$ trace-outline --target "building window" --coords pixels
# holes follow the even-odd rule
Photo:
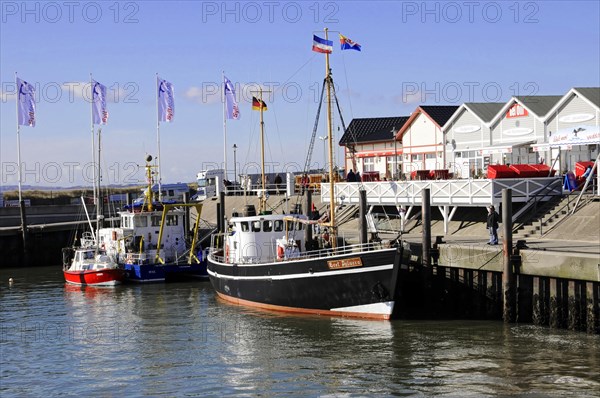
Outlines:
[[[413,154],[412,157],[412,161],[422,161],[423,157],[423,154]]]
[[[375,158],[373,157],[363,158],[363,172],[375,171]]]
[[[425,153],[426,159],[434,159],[436,158],[436,154],[434,153],[427,153],[426,155]]]

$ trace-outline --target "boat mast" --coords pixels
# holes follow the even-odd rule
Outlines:
[[[331,97],[331,72],[329,60],[329,52],[325,52],[326,60],[326,78],[327,106],[327,125],[328,139],[329,161],[329,172],[330,194],[329,203],[330,201],[330,229],[331,247],[335,249],[337,241],[337,232],[335,220],[335,196],[333,156],[333,133],[332,120]],[[328,40],[328,28],[325,28],[325,40]]]
[[[103,217],[103,203],[101,199],[100,185],[101,175],[100,158],[101,160],[101,133],[102,129],[100,127],[98,130],[98,171],[96,175],[98,180],[93,184],[97,184],[97,190],[96,188],[97,197],[95,198],[96,202],[96,252],[97,254],[99,249],[100,243],[99,241],[100,237],[99,233],[101,226],[101,221]]]
[[[261,155],[261,172],[262,194],[260,202],[260,208],[259,210],[261,214],[264,214],[266,207],[266,185],[265,164],[264,141],[264,126],[263,111],[264,113],[263,105],[263,101],[262,97],[263,91],[262,86],[259,90],[259,97],[260,119],[260,131],[261,133],[260,137]]]

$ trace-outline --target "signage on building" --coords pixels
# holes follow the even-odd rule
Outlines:
[[[474,132],[480,130],[480,126],[474,125],[462,125],[464,126],[460,126],[454,127],[453,131],[456,133],[461,134],[466,134]]]
[[[533,129],[524,127],[518,127],[506,130],[505,129],[502,133],[505,135],[510,136],[521,136],[531,134],[533,131]]]
[[[560,121],[558,122],[569,123],[577,123],[587,121],[594,119],[594,115],[593,114],[585,113],[581,113],[579,114],[574,114],[561,116],[558,120]]]
[[[511,106],[506,115],[506,118],[513,118],[524,117],[528,116],[528,111],[521,105],[517,103],[516,103]]]

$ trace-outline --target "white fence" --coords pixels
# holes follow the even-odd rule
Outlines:
[[[430,190],[431,204],[441,206],[445,205],[454,206],[483,206],[491,204],[499,205],[502,199],[502,189],[507,188],[512,189],[513,202],[527,202],[536,196],[541,200],[548,200],[551,196],[562,196],[562,179],[558,177],[549,177],[545,178],[509,179],[470,179],[448,180],[396,181],[368,182],[360,183],[335,183],[335,193],[338,203],[359,203],[359,190],[364,188],[367,193],[367,204],[372,205],[420,205],[424,188]],[[321,201],[329,202],[330,184],[321,184]]]

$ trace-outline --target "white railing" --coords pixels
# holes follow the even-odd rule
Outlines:
[[[367,193],[367,201],[369,205],[421,205],[423,189],[430,189],[431,205],[472,206],[482,206],[490,204],[500,204],[502,196],[502,189],[507,188],[512,189],[512,197],[514,202],[527,202],[531,198],[541,193],[546,197],[562,195],[562,179],[558,177],[550,177],[546,178],[508,179],[469,179],[447,180],[395,181],[369,182],[359,183],[335,183],[335,196],[339,203],[359,203],[359,190],[364,187]],[[321,184],[321,202],[329,202],[330,184]]]

